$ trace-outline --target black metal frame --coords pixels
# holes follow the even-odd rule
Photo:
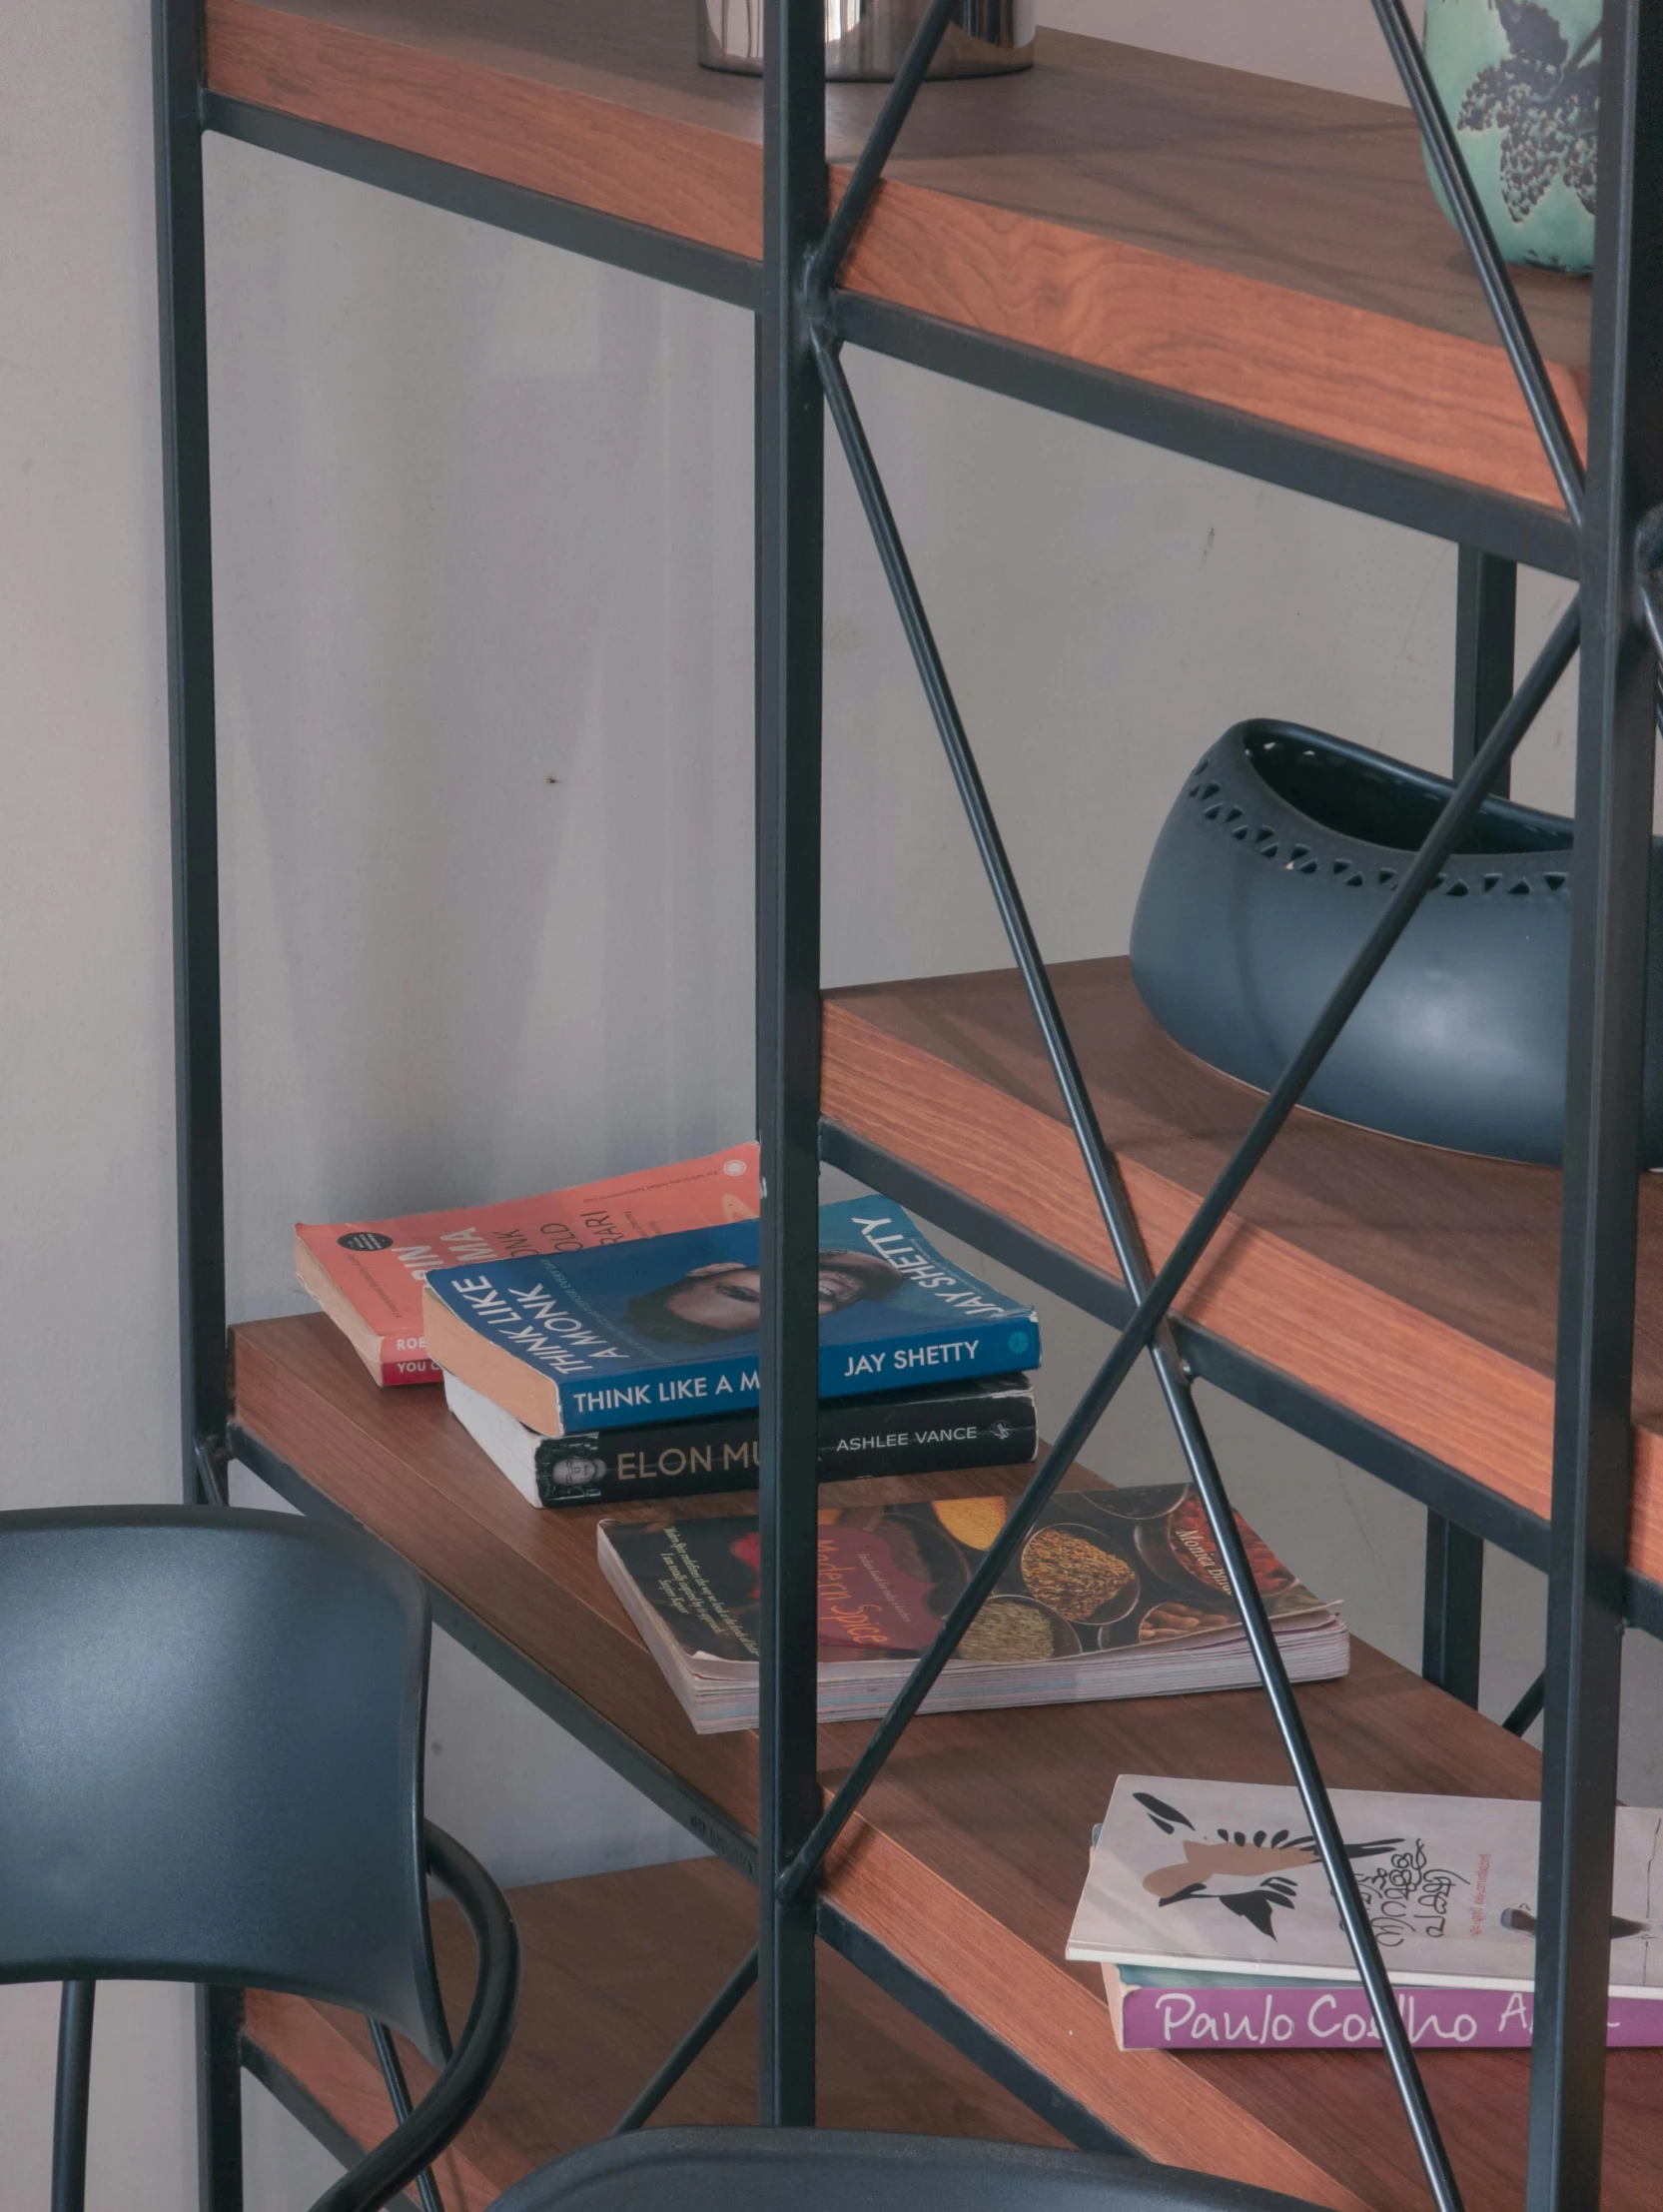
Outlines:
[[[1458,549],[1452,776],[1463,776],[1511,696],[1515,673],[1517,564],[1469,545]],[[1422,1674],[1471,1706],[1479,1701],[1484,1540],[1452,1518],[1427,1509],[1422,1658]],[[1507,794],[1511,773],[1503,768],[1490,787],[1495,795]]]
[[[761,268],[543,195],[206,92],[195,0],[154,0],[177,999],[182,1422],[187,1496],[222,1497],[229,1449],[308,1511],[335,1512],[298,1472],[228,1424],[202,134],[206,129],[751,310],[757,316],[757,1114],[764,1148],[762,1792],[759,1840],[744,1834],[438,1590],[434,1616],[512,1683],[760,1883],[757,1952],[744,1962],[619,2127],[638,2125],[756,1978],[761,1984],[761,2119],[776,2125],[814,2118],[813,1993],[817,1930],[1081,2140],[1103,2148],[1108,2132],[815,1894],[829,1848],[1024,1531],[1137,1360],[1146,1351],[1159,1381],[1248,1630],[1435,2200],[1459,2204],[1192,1393],[1211,1379],[1420,1499],[1428,1510],[1424,1672],[1474,1702],[1484,1543],[1497,1542],[1553,1577],[1546,1675],[1506,1723],[1527,1726],[1545,1695],[1547,1738],[1529,2212],[1597,2204],[1618,1661],[1624,1617],[1663,1631],[1663,1591],[1627,1575],[1641,1005],[1659,605],[1649,573],[1663,545],[1663,148],[1634,127],[1663,107],[1663,4],[1606,0],[1600,210],[1587,489],[1581,464],[1399,0],[1371,0],[1566,504],[1542,510],[838,290],[837,278],[951,11],[934,0],[835,215],[828,210],[819,0],[768,0]],[[1185,454],[1458,542],[1455,792],[1379,926],[1160,1271],[1152,1270],[1081,1075],[840,360],[846,342]],[[1510,756],[1584,632],[1578,758],[1571,1076],[1551,1526],[1170,1313],[1172,1302],[1486,791],[1505,789]],[[829,413],[854,479],[1125,1281],[1117,1283],[818,1119],[822,424]],[[1096,1313],[1120,1333],[1089,1390],[928,1655],[830,1803],[823,1807],[814,1758],[815,1188],[821,1156],[843,1165]],[[236,2010],[202,1992],[202,2198],[216,2212],[241,2204]],[[1580,577],[1577,599],[1516,689],[1513,682],[1515,562]]]
[[[1587,629],[1580,670],[1569,1061],[1558,1325],[1536,2006],[1549,2028],[1532,2045],[1529,2212],[1597,2204],[1602,2140],[1608,1942],[1620,1697],[1622,1606],[1630,1507],[1640,1097],[1657,694],[1657,611],[1641,561],[1653,555],[1663,492],[1663,149],[1655,124],[1663,94],[1663,13],[1653,0],[1609,0],[1604,10],[1587,494],[1581,534],[1581,590]]]

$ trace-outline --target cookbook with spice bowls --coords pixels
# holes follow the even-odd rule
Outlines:
[[[1252,1659],[1198,1497],[1184,1485],[1118,1489],[1096,1485],[1057,1493],[1044,1509],[924,1703],[925,1712],[1153,1695],[1250,1686],[1256,1679]],[[875,1716],[884,1711],[1003,1527],[1014,1501],[1001,1495],[821,1509],[818,1534],[819,1713],[823,1720]],[[754,1516],[652,1522],[608,1518],[598,1529],[599,1565],[700,1733],[754,1727],[758,1704],[759,1535]],[[1244,1524],[1251,1564],[1291,1676],[1298,1681],[1341,1676],[1348,1666],[1348,1636],[1336,1610],[1313,1596]]]

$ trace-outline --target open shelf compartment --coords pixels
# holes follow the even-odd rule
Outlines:
[[[524,1975],[514,2037],[506,2062],[478,2112],[434,2170],[447,2212],[481,2212],[524,2174],[598,2137],[663,2061],[754,1941],[755,1895],[739,1875],[710,1858],[517,1887],[508,1894],[523,1945]],[[822,2125],[1057,2144],[1056,2131],[842,1959],[827,1951],[818,1976],[818,2064]],[[393,2118],[365,2022],[356,2015],[289,1996],[251,1991],[245,2013],[245,2057],[252,2071],[313,2128],[364,2151],[390,2130]],[[754,1991],[725,2023],[651,2120],[650,2125],[748,2125],[756,2119],[756,2022]],[[434,1913],[435,1948],[448,2011],[458,2027],[472,1992],[472,1940],[456,1908],[440,1903]],[[430,2086],[434,2070],[399,2040],[414,2096]]]
[[[1272,1722],[1258,1691],[923,1717],[911,1726],[828,1867],[824,1911],[840,1947],[876,1964],[905,1999],[930,1991],[964,2047],[1004,2054],[1007,2079],[1038,2105],[1077,2141],[1111,2131],[1154,2158],[1258,2182],[1345,2212],[1418,2209],[1423,2188],[1382,2060],[1373,2055],[1121,2052],[1094,1972],[1062,1958],[1092,1832],[1121,1770],[1264,1781],[1285,1780]],[[660,1800],[700,1808],[736,1857],[755,1819],[755,1738],[747,1733],[697,1737],[598,1571],[593,1538],[599,1508],[534,1509],[495,1471],[429,1389],[379,1390],[327,1320],[310,1317],[243,1326],[235,1332],[236,1450],[303,1508],[349,1516],[403,1553],[427,1580],[444,1619],[522,1687],[535,1676],[558,1686],[598,1748],[612,1740],[665,1778]],[[1535,1751],[1367,1647],[1355,1645],[1350,1675],[1299,1694],[1331,1785],[1528,1797],[1540,1789]],[[1473,2212],[1511,2212],[1522,2194],[1528,2061],[1524,2053],[1424,2053],[1422,2062]],[[1663,2053],[1611,2054],[1606,2203],[1649,2208],[1663,2157]],[[837,1486],[840,1499],[963,1494],[1018,1487],[1022,1476],[979,1473]],[[820,1774],[833,1784],[866,1736],[862,1722],[819,1730]],[[658,1519],[748,1509],[731,1497],[634,1510]]]
[[[1242,1195],[1178,1305],[1179,1315],[1293,1385],[1462,1476],[1506,1512],[1485,1532],[1543,1565],[1550,1482],[1560,1191],[1558,1171],[1463,1156],[1381,1136],[1298,1109]],[[822,1107],[832,1126],[996,1215],[1036,1242],[1118,1281],[1108,1242],[1031,1013],[1014,970],[834,990],[825,1000]],[[1258,1107],[1260,1094],[1202,1065],[1169,1039],[1143,1006],[1126,959],[1061,963],[1051,973],[1103,1125],[1156,1263],[1163,1260]],[[1636,1478],[1630,1553],[1638,1611],[1655,1626],[1663,1568],[1663,1183],[1644,1178],[1635,1359]]]
[[[1443,479],[1521,508],[1536,559],[1563,566],[1558,495],[1462,247],[1435,207],[1407,110],[1069,34],[1042,31],[1032,73],[924,87],[843,276],[853,306],[883,309],[1277,430],[1332,457],[1345,448],[1411,476]],[[761,103],[756,81],[699,69],[689,0],[207,0],[209,123],[248,136],[261,110],[476,174],[754,266],[761,253]],[[1582,280],[1521,271],[1519,285],[1566,415],[1579,437],[1586,420],[1589,296]],[[829,87],[828,126],[836,189],[876,112],[882,87]],[[853,336],[890,343],[856,318]]]

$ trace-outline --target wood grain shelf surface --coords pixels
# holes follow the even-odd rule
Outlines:
[[[1179,1301],[1183,1315],[1540,1517],[1549,1511],[1560,1182],[1557,1170],[1494,1162],[1381,1137],[1297,1108]],[[1117,1278],[1118,1274],[1026,1001],[1013,971],[833,991],[825,1001],[824,1114]],[[1164,1259],[1259,1105],[1261,1095],[1201,1065],[1166,1036],[1141,1003],[1126,959],[1068,963],[1051,971],[1110,1144],[1118,1154],[1151,1253]],[[1663,1584],[1663,1182],[1643,1177],[1635,1387],[1636,1477],[1630,1556],[1635,1573]]]
[[[446,2212],[481,2212],[523,2175],[605,2134],[754,1942],[754,1893],[741,1877],[714,1860],[699,1860],[520,1887],[509,1894],[523,1950],[524,1977],[512,2045],[481,2108],[435,2170]],[[818,1990],[817,2063],[823,2124],[1056,2145],[1062,2139],[1010,2094],[837,1955],[822,1950]],[[250,1992],[244,2033],[365,2149],[389,2132],[393,2120],[366,2023],[355,2014],[290,1996]],[[725,2023],[649,2124],[748,2125],[757,2116],[755,1995]],[[455,1908],[441,1903],[434,1912],[435,1949],[452,2029],[464,2020],[474,1972],[471,1937]],[[414,2094],[425,2093],[434,2070],[401,2038],[400,2047]]]
[[[1416,132],[1404,109],[1045,30],[1032,73],[925,87],[845,274],[852,291],[1321,439],[1558,511],[1557,496],[1475,281],[1427,186]],[[369,138],[754,260],[761,251],[760,93],[755,81],[699,70],[687,0],[206,0],[207,78],[213,92]],[[1575,434],[1585,428],[1588,319],[1585,281],[1520,271],[1520,288]],[[877,107],[882,88],[838,85],[828,95],[835,190]]]
[[[1095,1975],[1062,1959],[1093,1826],[1121,1770],[1278,1781],[1286,1777],[1262,1697],[1246,1692],[927,1717],[912,1725],[828,1868],[828,1895],[836,1907],[1028,2062],[1153,2157],[1271,2185],[1339,2212],[1418,2212],[1423,2193],[1382,2062],[1367,2054],[1292,2053],[1204,2056],[1118,2050]],[[247,1325],[234,1332],[236,1423],[352,1518],[384,1538],[457,1603],[746,1827],[754,1827],[755,1741],[748,1733],[697,1738],[599,1574],[593,1548],[597,1509],[534,1510],[471,1444],[432,1389],[378,1390],[329,1322],[311,1317]],[[1324,1770],[1333,1784],[1529,1797],[1540,1787],[1536,1753],[1377,1654],[1357,1645],[1349,1677],[1300,1692]],[[1473,2212],[1509,2212],[1522,2197],[1527,2065],[1516,2053],[1427,2054],[1427,2077]],[[1622,2051],[1611,2058],[1606,2205],[1650,2208],[1663,2150],[1663,2059]],[[839,1487],[839,1498],[989,1492],[1022,1479],[980,1474]],[[865,1724],[845,1723],[819,1730],[821,1777],[832,1785],[865,1739]],[[753,1510],[753,1500],[688,1500],[679,1513]]]

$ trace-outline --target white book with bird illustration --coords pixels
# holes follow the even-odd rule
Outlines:
[[[1359,1978],[1295,1788],[1146,1775],[1122,1775],[1096,1841],[1066,1952],[1073,1959],[1231,1975],[1257,1968],[1279,1977],[1343,1982]],[[1530,1989],[1534,1980],[1539,1806],[1535,1801],[1341,1790],[1331,1791],[1335,1816],[1391,1980],[1409,1985]],[[1645,1995],[1663,1988],[1663,1810],[1617,1808],[1610,1983],[1612,1995]]]

